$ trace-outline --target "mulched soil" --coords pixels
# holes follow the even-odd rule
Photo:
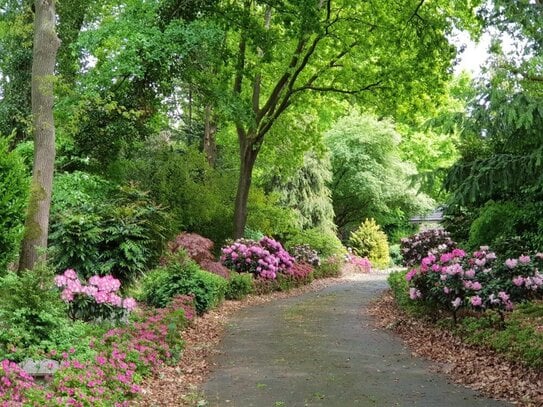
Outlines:
[[[439,328],[432,324],[408,315],[398,309],[390,292],[386,292],[369,308],[369,313],[374,316],[375,324],[380,328],[389,330],[401,337],[404,342],[409,346],[413,356],[426,358],[436,362],[436,369],[450,377],[453,381],[474,389],[487,396],[495,398],[507,400],[518,406],[535,407],[543,407],[543,371],[527,367],[506,359],[490,349],[483,349],[463,343],[460,339],[449,332]]]
[[[130,405],[150,407],[157,406],[171,406],[182,407],[206,405],[198,391],[198,387],[207,377],[212,367],[210,360],[216,349],[230,316],[238,310],[248,306],[254,306],[266,303],[276,299],[286,298],[312,291],[317,291],[342,280],[338,278],[318,280],[309,285],[294,289],[288,292],[278,292],[263,296],[256,296],[252,295],[241,301],[225,301],[216,309],[195,319],[189,328],[184,331],[185,349],[179,364],[175,366],[164,366],[158,374],[149,378],[142,384],[143,396],[131,402]]]

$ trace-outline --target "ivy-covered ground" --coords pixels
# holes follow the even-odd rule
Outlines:
[[[385,274],[347,274],[341,279],[329,280],[289,294],[280,294],[281,300],[274,298],[251,298],[246,303],[250,308],[227,302],[223,307],[209,314],[191,330],[187,331],[188,341],[185,357],[186,362],[177,368],[170,368],[146,386],[147,394],[140,403],[147,405],[254,406],[368,406],[420,405],[461,406],[506,406],[506,402],[482,398],[475,391],[449,383],[447,376],[435,374],[437,366],[413,355],[395,335],[375,326],[376,320],[369,312],[370,304],[387,288]],[[198,325],[206,328],[199,331]]]

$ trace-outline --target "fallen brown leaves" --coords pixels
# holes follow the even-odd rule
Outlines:
[[[411,350],[413,355],[423,357],[436,362],[437,369],[445,373],[456,382],[474,389],[489,397],[508,400],[519,406],[534,407],[543,407],[543,372],[508,360],[489,349],[483,349],[465,344],[461,340],[450,333],[431,324],[405,314],[396,305],[391,293],[387,292],[377,301],[372,304],[369,313],[375,317],[375,323],[381,328],[389,329],[401,337]]]
[[[134,406],[152,407],[157,406],[174,406],[178,407],[197,406],[203,398],[198,391],[198,385],[204,381],[212,369],[211,358],[216,350],[229,317],[236,311],[244,307],[262,304],[273,300],[295,296],[311,291],[318,291],[341,280],[339,279],[327,279],[323,280],[316,280],[312,284],[294,289],[288,292],[278,292],[263,296],[250,296],[241,301],[226,301],[216,309],[194,320],[190,327],[183,333],[185,348],[180,362],[175,366],[164,366],[158,374],[149,378],[142,384],[143,394],[139,399],[133,400],[130,404]],[[205,405],[202,401],[201,405]]]

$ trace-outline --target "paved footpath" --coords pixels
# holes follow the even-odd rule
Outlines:
[[[363,310],[386,287],[385,274],[347,276],[342,282],[320,291],[244,309],[233,317],[214,361],[217,365],[203,389],[210,407],[283,407],[418,406],[455,407],[510,406],[507,403],[481,398],[473,391],[447,382],[446,378],[431,371],[429,362],[411,356],[399,339],[384,331],[374,329],[369,316]]]

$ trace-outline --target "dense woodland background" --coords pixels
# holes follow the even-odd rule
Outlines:
[[[408,218],[442,205],[446,206],[446,226],[455,239],[475,247],[485,242],[497,250],[518,251],[543,248],[542,191],[542,56],[541,7],[538,1],[350,1],[314,0],[220,1],[216,0],[92,1],[64,0],[56,4],[56,33],[60,41],[53,77],[44,82],[54,86],[54,121],[56,156],[54,162],[55,170],[48,241],[48,256],[57,266],[109,270],[128,266],[139,272],[155,264],[166,241],[181,231],[196,232],[217,242],[257,232],[286,241],[309,235],[345,240],[365,219],[374,218],[393,244],[413,231]],[[32,103],[32,49],[36,47],[35,8],[31,1],[4,0],[0,6],[0,120],[1,148],[0,263],[3,269],[16,260],[21,246],[34,153]],[[475,40],[485,31],[493,37],[488,59],[477,79],[463,73],[452,74],[460,51],[451,40],[457,30],[467,30]],[[48,235],[47,228],[32,229],[27,222],[26,242],[32,234]],[[502,49],[504,37],[511,39],[515,46]]]

